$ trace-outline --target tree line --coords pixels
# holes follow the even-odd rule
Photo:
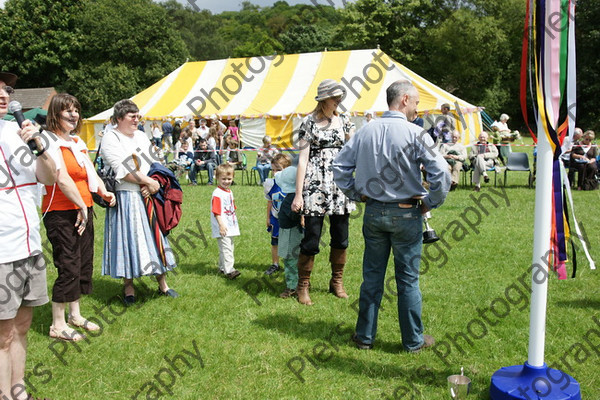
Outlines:
[[[324,3],[290,5],[284,1],[276,1],[272,6],[260,7],[244,0],[239,11],[216,14],[171,0],[161,3],[144,0],[8,0],[0,14],[0,67],[20,74],[19,88],[52,86],[77,96],[87,117],[110,107],[118,99],[129,97],[154,83],[188,60],[193,61],[277,54],[289,54],[318,51],[380,48],[397,61],[446,90],[471,103],[482,106],[495,118],[503,111],[512,116],[511,125],[520,129],[519,83],[525,0],[358,0],[337,9]],[[595,55],[600,46],[598,24],[600,9],[590,0],[579,0],[577,4],[578,124],[587,130],[597,125],[600,111],[598,93],[600,61]]]

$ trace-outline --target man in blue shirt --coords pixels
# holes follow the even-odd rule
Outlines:
[[[416,116],[419,94],[415,87],[408,81],[396,81],[387,90],[387,101],[389,108],[380,119],[363,127],[348,141],[334,161],[333,168],[335,182],[350,199],[367,203],[363,221],[363,232],[365,243],[363,262],[363,282],[361,286],[359,304],[359,315],[353,340],[360,349],[371,349],[376,336],[378,312],[383,293],[384,281],[390,250],[393,250],[398,298],[398,313],[404,350],[415,352],[434,344],[433,337],[423,334],[424,329],[421,319],[421,293],[419,287],[419,270],[422,247],[423,213],[442,204],[449,190],[450,178],[446,162],[437,149],[429,134],[417,125],[410,123]],[[429,192],[423,188],[421,177],[421,166],[426,171],[429,184]]]
[[[165,120],[162,125],[162,130],[163,134],[162,139],[166,146],[168,145],[170,150],[174,149],[174,144],[172,140],[173,128],[173,127],[170,121],[166,120]]]

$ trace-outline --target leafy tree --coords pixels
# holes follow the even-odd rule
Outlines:
[[[519,61],[511,58],[510,44],[502,28],[502,22],[491,16],[477,17],[474,11],[467,9],[459,9],[438,26],[429,30],[428,35],[430,50],[427,54],[429,61],[425,76],[450,92],[475,104],[485,105],[491,115],[497,115],[511,95],[509,90],[515,87],[507,83],[511,79],[518,83],[519,79],[517,66]],[[507,76],[507,67],[511,67],[508,72],[517,75]]]
[[[485,106],[493,116],[502,111],[519,117],[519,73],[522,31],[524,16],[524,4],[521,0],[358,0],[341,11],[343,19],[337,28],[337,38],[344,48],[373,48],[378,45],[390,56],[446,90],[472,103]]]
[[[289,54],[298,53],[322,51],[324,48],[329,47],[332,40],[331,32],[317,25],[296,25],[280,35],[279,39],[283,46],[284,52]]]
[[[165,9],[149,0],[89,0],[87,6],[77,15],[78,27],[85,40],[77,56],[81,63],[66,71],[71,79],[65,82],[65,87],[79,97],[86,114],[91,115],[109,107],[116,101],[122,98],[131,96],[154,83],[183,63],[189,54],[185,45],[179,34],[170,23]]]
[[[155,82],[184,62],[189,53],[181,37],[171,26],[164,8],[148,0],[9,0],[0,15],[0,51],[3,56],[0,62],[3,69],[14,71],[21,76],[20,87],[55,86],[58,91],[68,91],[80,99],[86,117],[111,106],[116,100],[133,95],[140,90]]]
[[[160,4],[166,9],[168,18],[174,30],[178,32],[188,49],[191,59],[199,61],[225,58],[229,55],[226,49],[225,39],[218,33],[221,26],[220,17],[212,14],[209,10],[202,10],[197,12],[190,6],[185,7],[180,3],[175,0],[171,0]]]
[[[578,92],[577,105],[577,124],[584,129],[600,129],[600,100],[598,96],[600,92],[600,59],[597,57],[600,52],[600,29],[598,22],[600,19],[600,8],[595,0],[580,0],[577,2],[576,15],[577,76],[578,83],[577,88]]]
[[[345,48],[373,48],[380,46],[382,50],[400,62],[407,63],[417,60],[419,55],[428,51],[425,32],[428,28],[432,27],[446,19],[450,11],[450,2],[446,0],[359,0],[354,3],[348,3],[345,9],[341,11],[342,21],[338,28],[337,40]]]
[[[61,86],[65,80],[64,68],[73,66],[77,61],[76,53],[82,48],[82,43],[85,38],[78,28],[75,14],[84,7],[85,2],[74,0],[55,1],[47,0],[7,0],[4,11],[0,10],[0,52],[1,56],[0,65],[3,70],[13,71],[20,76],[19,87],[26,87]]]

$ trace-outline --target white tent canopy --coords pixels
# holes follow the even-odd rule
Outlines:
[[[450,94],[393,60],[379,49],[364,50],[339,51],[267,56],[196,62],[187,62],[153,85],[132,97],[146,120],[206,118],[214,114],[221,119],[239,119],[240,131],[244,145],[259,146],[264,135],[272,136],[274,144],[288,147],[293,145],[292,137],[302,118],[313,110],[316,104],[314,99],[318,85],[324,79],[331,78],[339,81],[346,90],[346,95],[340,106],[340,110],[348,113],[359,127],[362,123],[362,117],[367,110],[380,114],[387,109],[385,89],[394,81],[402,79],[410,80],[418,88],[420,95],[419,111],[425,120],[433,121],[434,114],[439,114],[440,105],[450,103],[465,143],[475,139],[481,131],[481,120],[478,108]],[[101,131],[101,124],[112,115],[112,108],[86,120],[83,135],[89,147],[95,147],[95,132]]]

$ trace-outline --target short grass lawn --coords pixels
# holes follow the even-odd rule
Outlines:
[[[379,317],[378,335],[373,351],[359,351],[348,341],[356,323],[363,247],[361,205],[351,219],[349,256],[344,282],[350,298],[345,301],[327,293],[330,270],[328,263],[328,234],[324,235],[321,253],[316,258],[311,290],[312,308],[277,297],[284,287],[282,273],[267,278],[263,273],[270,264],[269,236],[265,224],[266,204],[261,186],[242,184],[239,171],[234,189],[242,235],[235,240],[236,267],[243,273],[236,281],[227,280],[217,272],[218,249],[216,240],[211,238],[209,212],[212,186],[189,186],[184,178],[183,220],[169,237],[178,261],[178,268],[168,276],[168,283],[181,294],[176,300],[157,296],[155,282],[147,277],[137,281],[139,304],[127,309],[121,304],[122,282],[101,275],[104,211],[97,208],[94,286],[94,293],[82,299],[83,314],[102,324],[102,331],[77,344],[54,341],[47,336],[52,317],[50,304],[37,308],[30,333],[27,366],[28,385],[35,394],[56,400],[111,399],[427,399],[448,399],[447,376],[459,373],[461,366],[472,381],[472,399],[487,399],[492,374],[501,367],[521,364],[527,360],[529,329],[529,268],[532,262],[534,191],[526,187],[527,173],[510,173],[506,189],[499,174],[498,187],[486,183],[478,194],[465,185],[450,193],[443,207],[432,212],[431,224],[443,240],[424,247],[422,266],[423,315],[426,332],[438,339],[435,348],[411,355],[402,351],[394,294],[393,267],[388,268],[388,282]],[[576,377],[581,386],[582,399],[600,399],[600,273],[592,271],[577,240],[577,278],[559,281],[552,275],[549,281],[545,352],[545,361]],[[599,192],[574,192],[575,210],[589,244],[591,256],[599,261]],[[50,291],[56,275],[55,267],[48,265],[48,286]],[[533,397],[533,389],[522,388]],[[572,261],[566,263],[571,274]]]

